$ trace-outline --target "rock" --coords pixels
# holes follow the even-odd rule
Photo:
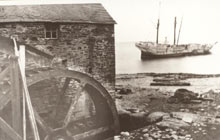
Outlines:
[[[167,119],[157,123],[155,124],[161,129],[172,128],[173,129],[186,128],[190,126],[189,124],[181,120],[180,120],[173,118],[169,118],[171,119]]]
[[[196,114],[191,113],[187,112],[172,112],[171,115],[174,119],[175,118],[180,119],[188,123],[190,123],[194,122],[198,119],[198,115]]]
[[[168,98],[167,102],[171,104],[176,103],[180,102],[179,101],[178,98],[176,98],[172,96],[169,98]]]
[[[171,131],[171,134],[176,134],[176,131]]]
[[[148,122],[146,118],[146,117],[148,113],[142,112],[135,113],[131,113],[125,110],[119,110],[118,112],[119,116],[119,120],[121,128],[122,131],[126,131],[133,130],[138,128],[143,127],[148,124]]]
[[[115,98],[118,99],[122,99],[124,97],[121,95],[116,95]]]
[[[128,111],[132,113],[136,113],[140,112],[140,110],[136,108],[129,108],[125,110]]]
[[[120,134],[121,136],[128,137],[130,135],[129,132],[121,132]]]
[[[187,138],[183,136],[179,136],[178,138],[182,140],[186,140]]]
[[[216,130],[218,128],[214,127],[211,127],[211,130]]]
[[[194,131],[195,134],[200,132],[198,131]]]
[[[152,112],[154,113],[150,113],[147,117],[147,121],[150,123],[154,123],[162,120],[164,116],[171,116],[167,113],[163,112]]]
[[[149,135],[155,139],[159,139],[161,136],[161,134],[155,133],[151,133],[153,134]]]
[[[201,100],[206,101],[214,102],[213,101],[215,100],[212,98],[201,98]]]
[[[123,88],[119,90],[118,94],[125,95],[132,93],[132,90],[131,89],[127,89]]]
[[[175,135],[171,135],[173,139],[177,140],[178,138],[178,136],[174,134]]]
[[[114,140],[120,140],[120,136],[114,136]]]
[[[178,99],[179,102],[188,103],[190,103],[191,99],[192,100],[198,99],[198,94],[193,92],[186,89],[177,89],[174,94],[175,95],[171,97]]]
[[[183,121],[188,123],[192,123],[193,120],[192,117],[188,116],[184,116],[182,119]]]
[[[220,105],[219,104],[216,108],[216,109],[220,109]]]
[[[146,140],[155,140],[151,137],[150,137]]]
[[[147,133],[149,130],[146,128],[142,130],[143,133]]]
[[[201,104],[202,102],[202,100],[190,100],[190,103],[197,104]]]
[[[147,133],[143,135],[143,137],[148,138],[149,136],[149,134]]]

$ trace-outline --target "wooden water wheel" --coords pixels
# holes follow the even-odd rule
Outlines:
[[[117,112],[113,101],[111,97],[103,86],[98,82],[92,78],[87,75],[80,72],[67,70],[57,69],[52,69],[45,71],[41,72],[37,71],[33,75],[29,75],[27,78],[31,98],[37,98],[37,96],[44,96],[45,91],[49,94],[47,98],[42,99],[42,103],[47,102],[51,99],[53,103],[48,107],[39,108],[38,104],[33,103],[34,108],[36,108],[35,114],[37,121],[39,125],[43,131],[41,131],[41,137],[47,140],[59,140],[86,139],[91,140],[104,139],[112,136],[119,131],[119,126]],[[83,105],[81,104],[86,103]]]
[[[21,66],[17,58],[9,59],[5,57],[5,53],[10,55],[13,54],[13,49],[9,50],[3,50],[0,54],[1,61],[0,70],[0,140],[22,140],[25,132],[27,135],[27,140],[31,140],[36,139],[35,134],[40,135],[40,140],[102,140],[113,136],[119,132],[119,125],[117,111],[113,100],[108,92],[101,84],[91,77],[83,73],[62,68],[51,68],[47,67],[26,69],[26,78],[22,72],[18,70]],[[1,47],[6,46],[5,48],[13,47],[13,43],[11,43],[11,39],[0,37]],[[27,96],[23,95],[26,89],[29,91],[28,96],[33,105],[27,105],[26,109],[22,108],[22,104],[28,102]],[[41,58],[42,54],[48,56],[42,52],[34,50],[34,53],[40,55],[36,58]],[[23,110],[28,110],[30,114],[22,115]],[[22,125],[22,117],[24,122],[27,122],[26,129]],[[24,120],[25,116],[33,116],[28,119]],[[33,126],[37,129],[38,134],[35,132]],[[36,119],[37,125],[32,124]],[[22,128],[27,131],[22,132]],[[29,51],[33,50],[33,48],[30,50],[29,46]],[[24,76],[26,80],[24,83]],[[31,106],[32,109],[27,108]]]

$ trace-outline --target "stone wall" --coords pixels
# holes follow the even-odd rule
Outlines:
[[[67,67],[84,72],[92,76],[100,82],[109,90],[114,89],[115,81],[115,62],[114,29],[114,25],[98,24],[91,24],[69,23],[56,23],[58,26],[58,39],[45,39],[45,23],[0,23],[0,35],[7,37],[14,36],[20,41],[40,49],[51,52],[56,56],[62,59],[67,59]]]

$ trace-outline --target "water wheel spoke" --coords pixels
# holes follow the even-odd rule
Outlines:
[[[66,77],[65,82],[62,88],[61,93],[65,94],[65,92],[68,87],[71,80],[71,78],[67,78]]]
[[[84,90],[84,88],[86,84],[82,82],[82,84],[81,82],[76,90],[76,92],[74,98],[72,98],[72,101],[66,116],[64,120],[64,127],[66,127],[69,123],[71,121],[71,117],[74,111],[75,107],[78,102],[78,101]]]
[[[52,114],[53,114],[54,118],[58,117],[57,116],[58,111],[59,113],[60,106],[62,102],[65,95],[66,91],[67,90],[69,85],[71,81],[71,80],[72,79],[67,77],[65,80],[63,87],[61,89],[60,94],[58,98],[57,105],[56,103],[55,108]]]
[[[46,123],[41,117],[35,109],[34,108],[34,112],[35,118],[40,127],[43,129],[46,134],[49,134],[53,131],[51,127],[49,127]]]

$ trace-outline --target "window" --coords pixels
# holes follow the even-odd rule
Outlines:
[[[56,24],[46,24],[45,27],[45,38],[50,39],[57,39],[58,37],[58,25]]]

